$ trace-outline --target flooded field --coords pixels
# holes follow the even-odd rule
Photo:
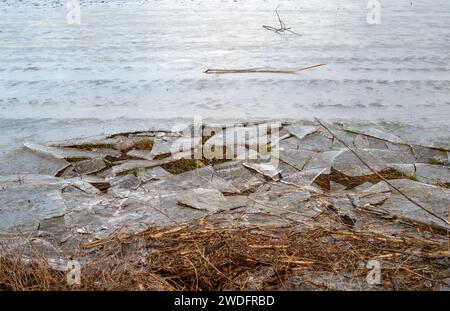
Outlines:
[[[324,0],[320,1],[201,1],[81,1],[80,24],[68,24],[67,19],[67,1],[7,0],[0,2],[0,147],[2,151],[25,139],[59,139],[113,130],[117,127],[144,128],[150,125],[173,123],[174,118],[199,116],[220,119],[280,118],[307,119],[315,116],[327,119],[375,119],[446,127],[450,114],[450,55],[450,2],[442,0],[429,1],[381,1],[381,25],[367,24],[367,1]],[[251,67],[296,68],[321,63],[325,66],[293,74],[270,74],[258,73],[216,75],[203,73],[207,68],[246,68]],[[275,11],[277,7],[284,24],[302,36],[291,34],[280,35],[264,29],[263,25],[279,26]]]

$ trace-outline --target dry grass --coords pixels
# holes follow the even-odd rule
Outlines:
[[[140,150],[150,150],[152,149],[154,144],[153,140],[147,139],[143,139],[135,142],[134,147],[135,149]]]
[[[442,272],[448,268],[449,247],[432,241],[406,240],[370,233],[358,233],[350,231],[319,229],[297,230],[293,227],[276,227],[227,229],[210,226],[204,219],[191,224],[158,229],[150,229],[136,236],[121,237],[117,236],[83,245],[84,253],[81,285],[76,287],[67,286],[65,273],[52,270],[41,256],[32,264],[24,263],[18,253],[12,258],[0,259],[0,289],[5,290],[221,290],[232,289],[236,290],[301,289],[312,287],[322,289],[369,289],[365,280],[368,270],[364,265],[371,259],[380,260],[382,270],[382,284],[370,289],[420,290],[441,288]],[[345,276],[345,283],[338,285],[333,277],[341,278]],[[328,281],[323,280],[324,274],[333,276]]]
[[[161,165],[161,167],[172,174],[177,175],[185,172],[194,170],[202,167],[205,165],[200,160],[192,159],[180,158],[182,159],[175,160],[171,162]]]
[[[173,290],[173,288],[161,277],[144,267],[140,268],[135,260],[123,260],[120,264],[108,262],[99,257],[89,261],[88,265],[82,267],[81,285],[69,285],[67,282],[67,273],[63,271],[59,271],[52,268],[45,259],[39,256],[31,263],[23,260],[23,257],[17,255],[6,259],[0,257],[0,290],[15,291],[51,291],[84,290],[106,291],[104,290]]]
[[[359,176],[348,176],[332,168],[330,174],[322,174],[313,181],[323,189],[330,190],[330,183],[331,181],[335,182],[344,186],[346,190],[350,190],[366,182],[371,182],[369,183],[375,184],[383,180],[375,174]],[[404,174],[394,169],[389,168],[379,172],[381,176],[388,180],[401,179],[408,179],[415,180],[415,178]]]

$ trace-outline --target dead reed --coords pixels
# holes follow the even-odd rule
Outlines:
[[[448,266],[449,249],[447,244],[431,243],[427,241],[401,238],[351,230],[332,230],[319,227],[305,230],[298,229],[294,226],[276,227],[221,228],[212,226],[204,219],[193,223],[159,229],[151,228],[136,236],[118,236],[83,244],[84,253],[81,285],[73,287],[66,285],[66,273],[53,270],[42,256],[34,256],[36,260],[26,263],[20,253],[0,259],[0,290],[209,290],[328,289],[413,290],[442,289],[442,280],[448,277],[443,274]],[[368,272],[365,264],[370,260],[380,260],[382,270],[382,281],[380,285],[369,286],[365,279]]]

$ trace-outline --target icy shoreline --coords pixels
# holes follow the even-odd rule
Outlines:
[[[40,227],[38,217],[48,218],[54,211],[60,216],[73,213],[81,206],[93,204],[89,211],[100,202],[99,210],[123,203],[122,199],[135,201],[136,207],[149,218],[139,222],[139,226],[162,225],[165,221],[150,210],[138,206],[148,204],[156,198],[155,204],[167,197],[167,208],[175,214],[167,219],[190,217],[177,204],[187,205],[198,196],[212,197],[199,205],[210,206],[213,210],[232,207],[240,202],[227,202],[223,195],[235,194],[231,198],[244,198],[241,193],[255,192],[268,181],[276,182],[277,187],[285,188],[299,187],[317,193],[346,190],[365,184],[364,188],[379,187],[385,182],[374,174],[384,174],[395,181],[417,187],[413,194],[423,186],[423,192],[431,199],[427,193],[442,188],[444,207],[448,202],[450,147],[448,138],[436,139],[436,133],[403,125],[338,122],[328,124],[338,136],[330,136],[331,132],[315,121],[263,123],[252,121],[238,124],[228,123],[207,123],[194,125],[201,133],[190,137],[192,129],[172,131],[163,128],[143,131],[134,131],[43,143],[26,142],[23,149],[14,150],[2,156],[0,170],[3,198],[2,230],[8,230],[18,226],[33,231]],[[97,233],[102,235],[112,229],[105,230],[100,222],[95,225]],[[352,147],[371,167],[354,157]],[[262,136],[258,131],[269,125],[271,130]],[[80,201],[79,191],[87,193],[86,202]],[[223,176],[213,183],[206,175]],[[26,200],[14,201],[16,196],[33,196]],[[201,189],[199,194],[181,194],[190,190]],[[117,216],[111,214],[103,220],[109,222]],[[234,137],[248,137],[241,142],[234,141]],[[69,201],[57,198],[69,196]],[[448,215],[448,209],[440,212]],[[71,192],[79,193],[73,198]],[[71,190],[65,195],[66,188]]]
[[[323,125],[314,121],[264,123],[249,122],[234,125],[203,124],[200,140],[184,135],[192,132],[156,130],[136,131],[44,143],[25,143],[26,149],[13,151],[2,157],[0,169],[0,243],[3,257],[12,261],[18,253],[27,262],[46,259],[48,269],[64,270],[68,258],[80,260],[89,275],[100,263],[102,269],[108,269],[103,263],[127,267],[125,273],[162,278],[158,273],[163,265],[175,275],[188,273],[186,269],[178,270],[180,257],[189,256],[192,265],[203,264],[203,257],[189,251],[194,241],[206,249],[214,245],[208,258],[219,265],[228,255],[240,258],[243,247],[248,248],[253,260],[267,262],[263,270],[233,261],[234,273],[244,273],[232,281],[228,278],[215,285],[207,271],[198,266],[204,289],[240,288],[255,289],[267,288],[264,282],[272,277],[281,261],[287,284],[274,282],[275,289],[378,289],[374,285],[364,283],[366,259],[383,258],[383,267],[393,267],[382,288],[389,289],[434,287],[448,290],[448,278],[445,274],[448,244],[450,189],[450,147],[448,140],[434,141],[427,139],[435,134],[422,131],[413,134],[409,126],[328,122]],[[213,150],[219,154],[226,150],[236,150],[224,134],[250,133],[240,148],[255,158],[231,159],[209,158],[203,152],[198,159],[186,158],[188,150],[192,156],[199,150]],[[322,264],[324,259],[333,262],[333,257],[354,254],[355,248],[365,255],[340,264],[338,273],[335,265]],[[268,124],[271,129],[265,140],[253,136],[254,130]],[[395,267],[411,256],[416,256],[406,272]],[[108,285],[92,280],[94,288],[120,288],[120,282]],[[417,277],[418,273],[409,274],[411,270],[420,269],[426,264],[429,274]],[[214,253],[221,249],[221,245],[240,244],[228,250],[227,255]],[[187,148],[174,153],[172,146],[180,140]],[[151,262],[148,270],[136,269],[136,265]],[[127,244],[127,254],[117,255],[117,250]],[[282,245],[283,253],[272,252],[278,248],[267,243]],[[171,289],[183,289],[183,283],[173,283]],[[148,288],[154,289],[167,284],[157,282]],[[385,253],[395,245],[398,254]],[[426,282],[431,276],[435,281],[430,285]],[[314,280],[314,284],[303,284],[307,280]],[[409,251],[413,244],[415,248],[414,255]],[[269,153],[272,158],[270,162],[265,161]],[[261,140],[269,147],[262,149]],[[57,288],[66,286],[57,282]],[[248,279],[248,273],[256,280]]]

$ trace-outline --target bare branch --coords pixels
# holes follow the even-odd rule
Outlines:
[[[316,64],[318,65],[313,65],[305,67],[300,68],[288,69],[282,69],[260,68],[256,68],[234,69],[208,69],[203,73],[212,74],[239,73],[283,73],[292,74],[305,70],[322,66],[326,65],[324,64]]]
[[[278,6],[275,10],[280,26],[280,28],[272,27],[274,26],[263,25],[262,27],[270,31],[272,31],[278,34],[283,33],[289,32],[298,36],[301,36],[301,34],[295,32],[289,29],[291,29],[290,27],[286,27],[285,23],[282,21],[278,11]]]

